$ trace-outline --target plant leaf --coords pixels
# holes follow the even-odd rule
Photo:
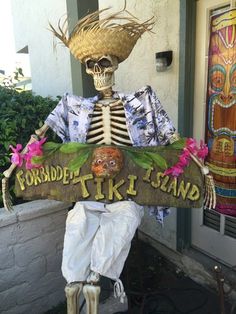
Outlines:
[[[74,159],[69,162],[68,166],[69,170],[73,172],[77,170],[82,167],[85,162],[86,162],[91,152],[90,150],[82,150],[79,154],[79,155],[74,158]]]
[[[58,149],[59,149],[62,144],[58,143],[50,142],[46,142],[43,146],[43,150],[44,152],[48,152],[52,150],[53,151],[54,151]]]
[[[186,138],[180,138],[179,140],[169,145],[165,146],[166,148],[171,149],[183,149],[185,147],[186,143]]]
[[[63,153],[73,153],[77,152],[82,148],[88,147],[88,144],[79,143],[75,142],[72,142],[64,144],[60,147],[60,151]]]
[[[127,154],[132,160],[137,165],[145,169],[149,169],[152,165],[152,160],[144,153],[140,153],[136,152],[126,151]]]
[[[166,161],[163,157],[156,153],[152,152],[145,152],[145,156],[146,155],[151,158],[154,164],[155,164],[159,167],[164,170],[167,169],[168,166]]]
[[[33,156],[31,160],[32,164],[37,164],[41,165],[46,159],[46,157],[44,156]]]

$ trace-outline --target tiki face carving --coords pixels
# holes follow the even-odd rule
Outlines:
[[[100,147],[96,149],[95,149],[93,153],[93,158],[92,162],[91,169],[93,173],[96,177],[111,178],[113,177],[120,172],[123,166],[123,155],[121,151],[118,148],[114,147]]]

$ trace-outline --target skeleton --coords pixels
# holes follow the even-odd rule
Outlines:
[[[149,20],[141,24],[133,20],[133,16],[128,19],[127,28],[118,26],[118,32],[114,26],[117,24],[111,23],[112,27],[106,32],[109,27],[106,23],[115,18],[121,19],[120,12],[107,19],[103,27],[99,27],[104,21],[99,22],[98,18],[100,11],[88,15],[87,20],[82,20],[81,27],[76,26],[69,40],[64,33],[67,33],[60,28],[59,34],[51,25],[52,32],[70,49],[74,56],[86,65],[86,72],[93,77],[95,88],[101,93],[101,97],[95,105],[87,137],[87,143],[106,145],[123,145],[130,146],[131,142],[127,128],[125,114],[123,104],[121,100],[113,97],[112,87],[114,84],[114,71],[118,68],[118,64],[127,58],[137,40],[143,33],[151,28],[153,23]],[[99,282],[100,274],[92,271],[85,282],[74,282],[67,284],[65,291],[67,299],[67,306],[68,314],[75,314],[79,312],[78,306],[81,291],[83,291],[87,306],[87,314],[94,314],[98,313],[98,304],[100,291]],[[215,199],[214,184],[210,175],[209,177],[207,167],[194,156],[191,157],[201,169],[206,179],[206,194],[205,205],[210,208],[215,206]],[[8,183],[9,179],[16,167],[13,163],[3,174],[2,187],[4,206],[8,211],[12,211],[12,204],[8,190]],[[35,131],[36,135],[32,135],[30,140],[23,151],[25,153],[29,144],[44,137],[49,126],[45,123],[40,129]],[[108,49],[106,39],[108,35],[112,44],[110,48],[115,54],[98,52]],[[171,143],[179,139],[178,135],[174,134],[169,143]],[[100,47],[97,37],[100,36],[101,41],[105,39],[105,45],[103,42]],[[108,175],[116,175],[112,171]],[[106,170],[102,175],[107,176]],[[95,155],[95,163],[98,160]],[[105,159],[104,165],[108,162]],[[123,18],[126,22],[128,18]],[[116,287],[118,292],[120,288]],[[81,44],[77,46],[77,42]],[[124,49],[121,49],[123,44]]]
[[[112,86],[114,83],[114,72],[117,68],[117,60],[115,57],[106,55],[98,59],[90,59],[86,61],[87,73],[94,76],[94,82],[96,89],[102,93],[102,98],[95,106],[94,112],[87,138],[87,143],[92,143],[108,145],[131,145],[127,129],[123,106],[121,101],[112,98],[113,93]],[[65,290],[67,298],[68,313],[72,314],[76,314],[79,296],[82,290],[87,302],[87,314],[97,313],[98,309],[98,303],[100,291],[100,287],[98,286],[99,274],[93,272],[88,280],[87,278],[88,283],[84,285],[81,283],[71,283],[66,286]],[[213,188],[214,184],[211,176],[208,175],[208,168],[194,156],[191,155],[192,158],[200,168],[205,178],[206,189],[205,206],[209,208],[214,208],[215,204],[215,194]],[[11,200],[8,191],[8,180],[16,167],[13,163],[9,169],[4,172],[4,178],[2,182],[3,199],[5,208],[10,211],[12,208]],[[45,123],[43,127],[35,131],[36,135],[32,135],[30,140],[24,149],[23,154],[27,149],[27,145],[45,136],[48,127]]]

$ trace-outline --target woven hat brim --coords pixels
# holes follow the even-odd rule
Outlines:
[[[86,32],[86,31],[82,34],[75,34],[70,40],[68,44],[70,50],[74,57],[82,62],[89,57],[97,55],[99,56],[106,55],[112,55],[117,57],[119,62],[123,61],[128,57],[141,34],[134,34],[131,37],[125,30],[121,30],[118,32],[111,29],[103,29],[98,31],[92,32]]]
[[[131,14],[125,9],[116,13],[113,13],[105,17],[100,16],[109,9],[99,10],[89,14],[80,20],[77,23],[69,36],[67,36],[68,28],[66,20],[61,24],[60,19],[58,23],[58,31],[50,24],[50,28],[56,37],[60,39],[70,50],[74,57],[82,62],[89,57],[107,55],[112,55],[117,57],[119,62],[123,61],[128,57],[137,41],[145,31],[151,31],[154,23],[153,18],[141,23]],[[127,12],[127,17],[122,15]]]

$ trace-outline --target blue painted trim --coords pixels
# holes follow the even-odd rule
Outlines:
[[[236,191],[235,189],[231,189],[221,188],[216,186],[216,188],[215,186],[216,194],[220,195],[219,196],[232,198],[236,197]]]

